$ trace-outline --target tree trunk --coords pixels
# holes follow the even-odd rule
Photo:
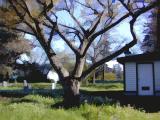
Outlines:
[[[105,64],[103,64],[103,74],[102,72],[103,76],[103,82],[105,79]]]
[[[96,70],[94,70],[93,73],[93,84],[95,84],[96,77],[95,73],[96,75]]]
[[[79,93],[80,86],[80,82],[78,80],[74,79],[72,79],[65,81],[65,82],[63,86],[64,92],[64,106],[65,108],[78,107],[80,106],[80,91]]]

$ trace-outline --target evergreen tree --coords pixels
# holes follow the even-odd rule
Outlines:
[[[6,2],[1,2],[0,11],[0,16],[4,16],[0,18],[0,59],[1,57],[0,64],[0,68],[2,68],[0,72],[2,79],[8,79],[8,77],[12,74],[12,70],[15,66],[15,62],[19,55],[25,52],[28,53],[30,51],[31,47],[27,41],[25,40],[24,39],[22,35],[23,35],[18,32],[12,31],[9,27],[12,26],[13,23],[15,27],[15,24],[18,19],[15,17],[13,16],[15,15],[12,11],[7,5]],[[5,26],[10,26],[7,28],[2,27]]]
[[[160,22],[159,11],[158,13],[159,8],[154,8],[156,9],[152,10],[150,15],[148,19],[149,22],[145,25],[146,29],[144,31],[145,35],[146,34],[144,38],[142,43],[141,48],[144,53],[147,52],[159,52],[160,47],[160,43],[159,38],[160,38],[159,31]]]

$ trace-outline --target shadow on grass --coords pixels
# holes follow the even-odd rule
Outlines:
[[[104,83],[102,84],[107,83],[123,83],[123,80],[96,80],[96,83]]]
[[[54,104],[51,105],[51,108],[54,109],[64,108],[65,109],[63,101],[59,101],[61,102],[58,102]]]
[[[129,95],[125,95],[123,91],[93,91],[95,92],[91,91],[84,91],[84,90],[80,92],[85,95],[90,97],[90,99],[94,99],[92,101],[94,102],[91,102],[97,105],[107,104],[114,105],[119,104],[117,105],[124,106],[130,106],[134,108],[139,110],[143,110],[150,113],[157,112],[159,112],[160,110],[160,96],[143,96]]]
[[[25,97],[27,95],[31,94],[36,95],[40,95],[45,97],[49,97],[60,96],[62,95],[62,89],[57,89],[53,90],[49,89],[31,89],[27,91],[24,91],[23,89],[21,90],[0,90],[0,96],[5,97],[20,98]]]
[[[104,87],[106,88],[104,89],[110,89],[117,88],[117,85],[109,85]]]
[[[15,103],[37,103],[39,102],[35,100],[25,99],[21,99],[19,100],[12,100],[10,103],[10,104]]]

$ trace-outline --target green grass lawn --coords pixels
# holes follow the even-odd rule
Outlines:
[[[33,89],[50,89],[51,87],[51,83],[30,83]],[[19,83],[15,84],[14,83],[10,86],[6,87],[0,86],[0,90],[12,90],[23,89],[23,83]]]
[[[117,81],[119,82],[114,82],[100,83],[86,85],[82,85],[81,88],[82,90],[93,91],[103,91],[118,90],[123,90],[123,85],[122,81]]]
[[[160,114],[160,113],[145,113],[144,111],[136,110],[134,108],[127,106],[129,107],[121,107],[117,104],[111,105],[110,104],[104,105],[99,106],[86,104],[80,106],[82,107],[78,108],[74,108],[65,110],[66,109],[60,108],[52,108],[51,106],[57,102],[63,100],[60,98],[56,98],[44,97],[37,95],[29,95],[22,98],[5,98],[1,97],[0,102],[0,120],[159,120]]]
[[[123,85],[122,81],[116,81],[118,82],[111,81],[110,81],[103,83],[99,83],[93,84],[89,83],[88,85],[83,85],[82,83],[81,88],[81,90],[94,91],[102,91],[117,90],[123,90]],[[30,83],[33,89],[51,89],[51,83]],[[23,89],[23,83],[18,83],[15,85],[14,83],[12,86],[4,87],[0,86],[0,90],[15,90],[19,89],[17,90]],[[57,84],[57,88],[60,89],[62,88],[60,84]]]
[[[159,120],[160,114],[160,113],[145,113],[145,111],[135,109],[129,106],[125,107],[120,106],[118,103],[114,103],[109,100],[106,99],[106,100],[105,104],[99,106],[94,104],[88,104],[86,103],[80,106],[80,108],[65,109],[61,108],[53,108],[52,106],[57,103],[61,101],[62,101],[62,96],[50,97],[44,97],[39,95],[31,94],[33,95],[28,95],[24,97],[20,98],[0,97],[0,120]],[[90,84],[86,86],[87,85],[82,85],[81,89],[83,90],[94,91],[115,90],[122,90],[123,86],[122,81],[116,81],[118,82],[111,81],[110,82],[100,83],[94,85]],[[51,83],[32,83],[32,88],[35,89],[46,89],[46,90],[51,88]],[[23,89],[23,84],[19,82],[16,86],[12,86],[4,88],[5,87],[0,87],[1,90],[10,90]],[[61,89],[61,85],[57,85],[57,88]]]

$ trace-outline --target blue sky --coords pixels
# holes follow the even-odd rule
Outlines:
[[[110,39],[117,41],[117,44],[112,44],[112,47],[110,48],[113,48],[118,45],[121,44],[123,46],[127,43],[120,43],[124,40],[127,40],[125,41],[130,42],[132,39],[132,37],[130,33],[129,23],[129,19],[127,19],[115,27],[111,30],[109,31],[110,37]],[[144,25],[147,21],[147,19],[148,13],[139,17],[135,26],[135,30],[139,41],[142,41],[144,37],[143,31],[144,29]],[[71,17],[69,17],[68,13],[63,11],[57,13],[58,19],[59,22],[63,24],[74,26],[74,22]],[[67,50],[68,52],[70,51],[68,47],[66,47],[66,45],[64,41],[60,39],[61,40],[54,40],[52,43],[53,48],[57,50],[58,51],[62,51]],[[36,58],[41,57],[42,54],[44,54],[43,50],[38,48],[39,49],[35,48],[33,51],[33,53],[37,53]],[[132,48],[132,51],[136,53],[137,54],[143,52],[140,49],[139,44],[138,44]],[[79,9],[75,11],[75,14],[77,18],[81,18],[80,17],[81,8],[76,8]],[[31,39],[35,39],[28,35],[27,34],[27,38]]]
[[[132,36],[130,32],[129,19],[128,19],[124,21],[110,31],[111,40],[112,39],[114,39],[119,41],[118,44],[125,39],[125,40],[129,42],[130,41],[132,40]],[[145,23],[147,23],[148,22],[147,17],[149,14],[147,13],[142,15],[137,19],[137,21],[134,28],[135,30],[136,36],[137,34],[138,41],[137,45],[136,45],[132,48],[130,49],[135,52],[137,53],[135,54],[142,53],[142,51],[140,49],[140,44],[143,40],[145,35],[143,32],[145,28],[144,27]],[[126,44],[125,42],[124,44]]]
[[[122,23],[121,23],[115,27],[111,30],[110,31],[109,33],[111,38],[109,39],[115,39],[117,41],[118,39],[118,44],[125,39],[129,42],[131,39],[132,41],[132,37],[130,33],[129,19],[124,20]],[[138,19],[135,25],[135,29],[137,36],[138,40],[141,41],[142,41],[144,37],[144,32],[143,34],[144,28],[144,24],[147,23],[147,19],[148,13],[141,15]],[[60,22],[67,25],[73,25],[74,21],[70,18],[67,12],[60,12],[56,15],[58,15],[59,19],[58,18],[59,22]],[[60,40],[55,42],[54,43],[55,49],[61,50],[63,51],[66,47],[64,42],[62,41],[64,40]],[[139,44],[136,45],[136,46],[132,48],[132,49],[138,53],[139,53],[143,52],[140,49]],[[80,13],[76,14],[79,15],[79,14]],[[114,43],[113,46],[115,46]],[[77,17],[78,19],[78,16]]]

